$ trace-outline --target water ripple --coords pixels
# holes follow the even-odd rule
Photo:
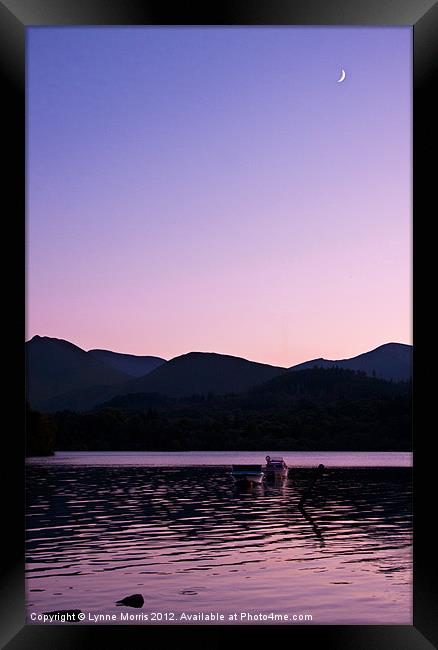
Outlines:
[[[185,608],[187,596],[196,596],[206,608],[240,611],[243,601],[260,610],[283,611],[285,599],[303,604],[319,613],[320,621],[333,622],[346,607],[351,618],[368,622],[409,622],[411,614],[410,590],[412,565],[411,477],[409,468],[330,469],[304,510],[297,505],[310,476],[308,469],[295,470],[291,479],[280,485],[265,485],[247,492],[234,488],[227,467],[163,467],[54,466],[32,465],[27,471],[27,589],[32,592],[32,606],[42,610],[87,606],[90,611],[111,611],[115,601],[139,583],[134,580],[149,575],[149,591],[160,599],[160,610]],[[187,582],[187,574],[206,574],[196,589]]]

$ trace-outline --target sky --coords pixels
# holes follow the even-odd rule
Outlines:
[[[170,358],[193,350],[229,354],[286,367],[316,357],[337,359],[353,356],[390,341],[411,343],[411,44],[412,28],[284,27],[272,28],[154,27],[52,28],[34,27],[27,30],[27,339],[37,334],[67,339],[85,349],[98,348]],[[337,83],[343,68],[346,80]]]

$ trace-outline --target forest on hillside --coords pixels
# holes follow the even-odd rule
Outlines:
[[[223,396],[201,395],[178,399],[156,394],[135,394],[117,397],[89,412],[62,411],[51,415],[40,415],[38,428],[30,419],[28,430],[28,449],[33,450],[44,441],[44,425],[51,440],[45,447],[61,450],[173,450],[302,450],[411,451],[411,382],[390,382],[368,376],[363,373],[338,368],[326,369],[314,368],[282,375],[243,394],[232,394]]]

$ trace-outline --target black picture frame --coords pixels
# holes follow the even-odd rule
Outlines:
[[[363,25],[375,26],[404,25],[413,27],[414,62],[413,187],[414,241],[417,246],[417,223],[434,210],[433,166],[428,159],[436,133],[437,105],[433,98],[433,75],[438,58],[438,2],[434,0],[312,0],[297,2],[278,0],[234,3],[224,2],[199,9],[196,5],[172,7],[162,2],[131,0],[0,0],[0,63],[3,81],[3,108],[7,110],[3,123],[3,151],[7,164],[3,187],[3,205],[9,205],[7,227],[11,226],[4,241],[18,252],[14,257],[18,286],[8,281],[4,287],[4,302],[16,307],[12,310],[13,340],[18,346],[14,362],[17,377],[12,389],[17,398],[17,414],[23,412],[24,374],[23,335],[25,320],[22,297],[25,289],[25,132],[25,34],[28,27],[42,25]],[[161,635],[171,632],[182,641],[188,632],[196,636],[198,643],[215,646],[238,631],[233,627],[220,628],[209,626],[166,627],[126,626],[25,626],[24,609],[24,437],[21,418],[16,415],[14,430],[3,443],[8,472],[2,471],[4,516],[8,524],[2,536],[3,560],[0,594],[0,646],[13,650],[24,648],[62,648],[105,647],[101,636],[109,633],[111,640],[124,648],[132,647],[136,635],[151,640],[151,633]],[[413,626],[279,626],[291,643],[319,644],[325,648],[365,650],[385,648],[426,650],[438,646],[438,602],[434,571],[435,540],[429,515],[436,505],[431,503],[429,477],[433,476],[435,462],[426,436],[413,436],[414,452],[414,620]],[[423,352],[415,339],[414,372],[415,413],[421,411],[426,400],[416,393],[417,360]],[[263,626],[256,628],[259,643],[273,630]]]

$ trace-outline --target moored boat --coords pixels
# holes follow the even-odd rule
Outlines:
[[[272,458],[270,456],[266,456],[266,465],[264,469],[264,475],[266,479],[283,479],[287,478],[288,474],[288,467],[286,463],[282,457]]]
[[[261,484],[264,476],[262,465],[232,465],[232,476],[236,483],[257,484]]]

